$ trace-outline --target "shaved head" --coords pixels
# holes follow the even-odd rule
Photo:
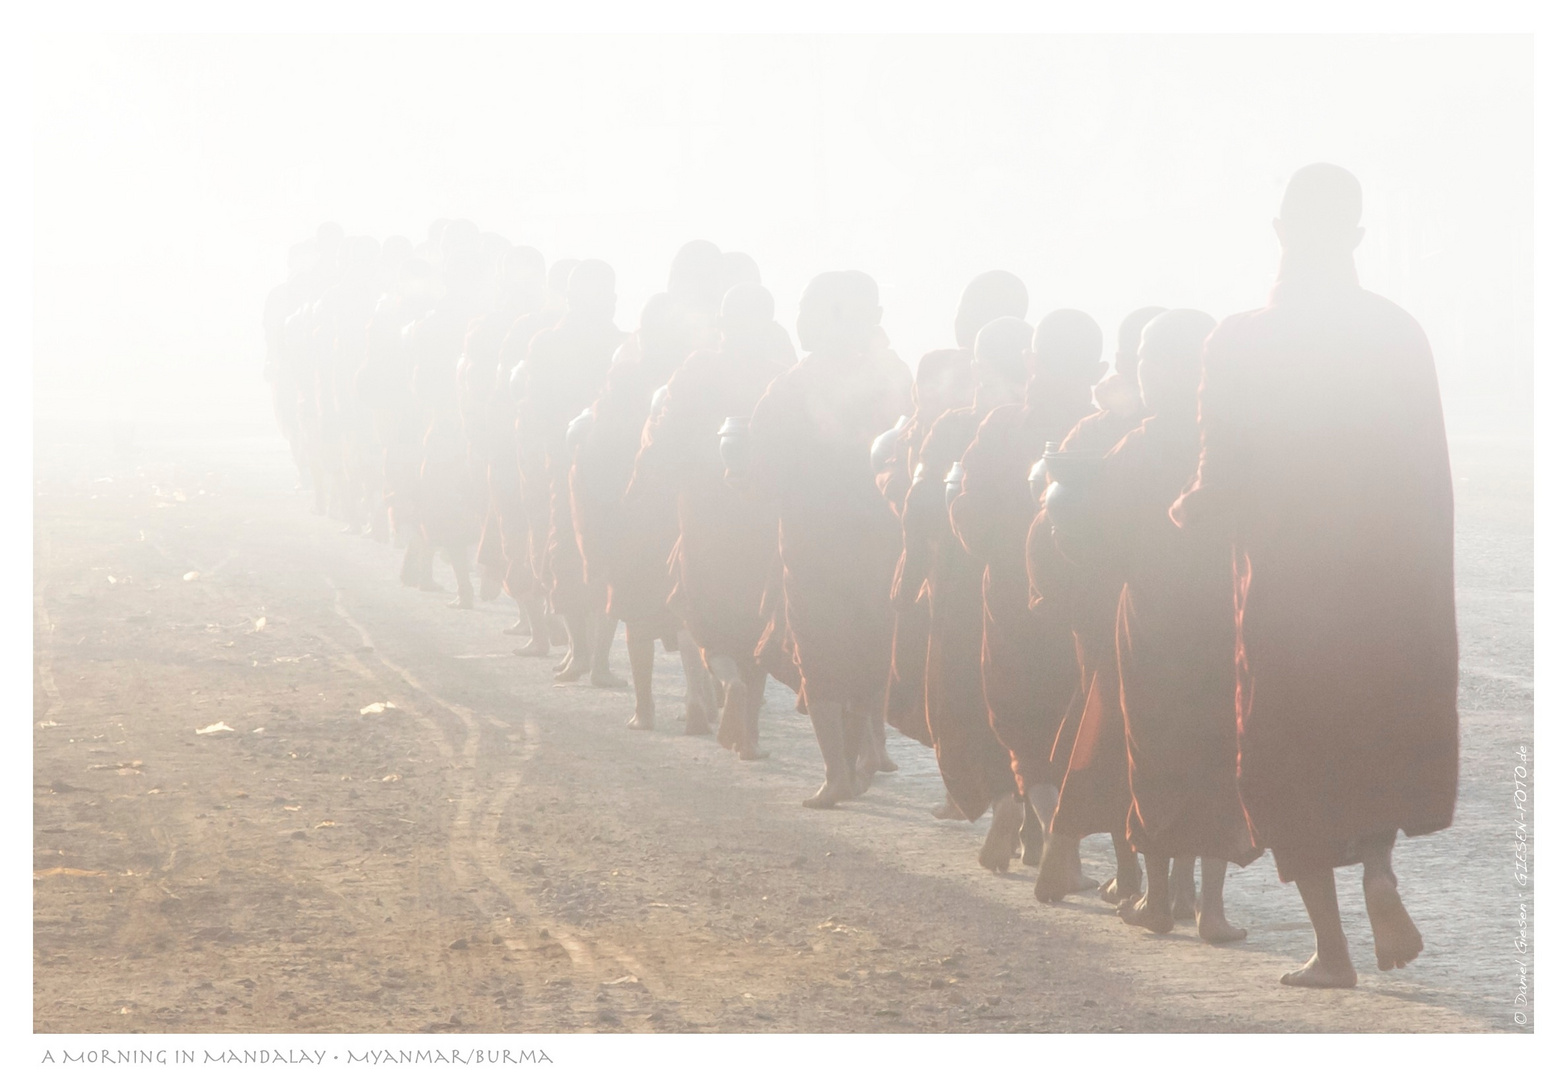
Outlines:
[[[963,291],[954,325],[956,340],[961,348],[973,350],[976,337],[981,328],[996,319],[1006,316],[1021,318],[1026,316],[1029,302],[1027,290],[1022,280],[1014,274],[1003,270],[993,270],[977,275]]]
[[[1362,211],[1362,196],[1360,184],[1353,174],[1339,166],[1327,163],[1316,163],[1299,169],[1287,184],[1274,225],[1285,251],[1326,255],[1351,252],[1364,234],[1359,224]]]

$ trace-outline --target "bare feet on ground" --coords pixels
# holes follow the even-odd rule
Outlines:
[[[1161,908],[1151,903],[1147,894],[1135,900],[1124,900],[1118,906],[1119,916],[1129,925],[1138,926],[1159,934],[1170,933],[1174,928],[1175,922],[1168,908]]]
[[[996,873],[1006,873],[1017,850],[1018,839],[1024,820],[1023,804],[1020,800],[1010,797],[1001,797],[992,804],[992,823],[977,858],[981,866]]]
[[[1222,913],[1206,918],[1200,910],[1195,915],[1198,933],[1201,938],[1211,944],[1225,944],[1243,940],[1247,935],[1247,929],[1236,927],[1230,923]]]
[[[1376,877],[1365,880],[1364,891],[1367,912],[1373,932],[1378,969],[1384,971],[1403,967],[1417,957],[1423,949],[1423,939],[1404,906],[1398,893],[1395,879],[1388,877]]]
[[[1280,980],[1282,985],[1311,988],[1353,988],[1357,982],[1357,976],[1352,964],[1346,959],[1331,963],[1323,961],[1319,954],[1315,954],[1301,969],[1284,974]]]
[[[853,797],[854,792],[845,785],[830,780],[824,782],[814,795],[804,800],[802,804],[805,808],[820,809],[831,808],[838,803]]]

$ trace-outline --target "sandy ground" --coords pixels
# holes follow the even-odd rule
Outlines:
[[[35,490],[34,868],[34,1029],[43,1032],[1059,1031],[1513,1031],[1512,766],[1519,747],[1533,747],[1532,476],[1528,446],[1456,446],[1464,769],[1456,825],[1438,836],[1401,842],[1396,858],[1408,906],[1425,934],[1427,953],[1405,972],[1377,973],[1354,873],[1341,871],[1340,887],[1362,983],[1355,991],[1305,992],[1278,987],[1277,976],[1311,953],[1309,926],[1294,890],[1280,884],[1267,857],[1229,878],[1229,916],[1251,934],[1239,947],[1205,946],[1188,923],[1162,939],[1128,928],[1091,896],[1047,907],[1033,901],[1031,869],[991,876],[974,861],[985,827],[932,820],[942,787],[928,750],[892,734],[899,771],[832,813],[800,808],[821,768],[807,724],[775,686],[762,722],[768,761],[742,764],[711,741],[679,736],[677,658],[659,656],[660,731],[628,732],[629,692],[552,687],[546,663],[512,657],[505,600],[465,613],[395,583],[399,554],[310,515],[277,439],[144,433],[134,450],[59,434],[39,438]],[[1084,845],[1088,872],[1107,877],[1111,852],[1101,836]]]

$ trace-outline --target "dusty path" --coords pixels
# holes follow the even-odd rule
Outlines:
[[[1231,918],[1252,931],[1242,947],[1211,949],[1186,924],[1164,940],[1129,930],[1093,898],[1045,908],[1032,901],[1030,870],[995,878],[974,863],[983,827],[933,821],[941,784],[926,750],[894,735],[899,771],[847,808],[821,814],[798,806],[820,771],[808,727],[775,692],[762,722],[769,761],[741,764],[711,742],[676,735],[678,663],[660,656],[661,732],[629,733],[627,692],[552,687],[543,661],[513,658],[504,602],[463,613],[395,584],[398,555],[307,513],[275,440],[229,438],[150,440],[127,459],[93,443],[40,442],[35,503],[34,866],[34,1027],[40,1031],[522,1031],[1503,1030],[1512,1029],[1511,755],[1532,741],[1532,526],[1528,464],[1492,454],[1461,466],[1460,600],[1465,652],[1463,801],[1453,830],[1400,846],[1400,874],[1429,952],[1405,973],[1377,974],[1352,873],[1340,878],[1363,984],[1355,991],[1308,994],[1277,987],[1277,974],[1311,952],[1304,912],[1265,859],[1230,879]],[[1086,847],[1089,873],[1108,870],[1108,844]]]

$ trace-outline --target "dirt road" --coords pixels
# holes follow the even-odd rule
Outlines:
[[[1465,760],[1457,824],[1439,836],[1401,843],[1396,857],[1407,901],[1427,940],[1427,954],[1403,973],[1377,973],[1353,873],[1339,880],[1362,982],[1356,991],[1309,993],[1278,987],[1278,974],[1311,952],[1305,912],[1266,859],[1231,875],[1229,915],[1251,935],[1239,948],[1207,947],[1186,923],[1165,939],[1131,930],[1090,896],[1045,908],[1031,898],[1032,870],[993,877],[974,861],[985,826],[933,821],[942,786],[928,751],[893,734],[898,771],[842,810],[812,813],[798,804],[820,777],[809,727],[775,687],[762,722],[768,761],[740,763],[712,742],[678,735],[678,662],[659,656],[660,731],[628,732],[629,692],[552,687],[546,663],[512,656],[504,601],[464,613],[395,583],[399,554],[308,514],[281,444],[274,439],[149,434],[128,454],[92,440],[40,439],[35,492],[34,868],[34,1029],[47,1032],[1511,1030],[1517,888],[1512,877],[1512,768],[1518,748],[1532,746],[1532,490],[1527,456],[1457,450]],[[1098,837],[1084,847],[1088,872],[1105,877],[1112,860]]]

